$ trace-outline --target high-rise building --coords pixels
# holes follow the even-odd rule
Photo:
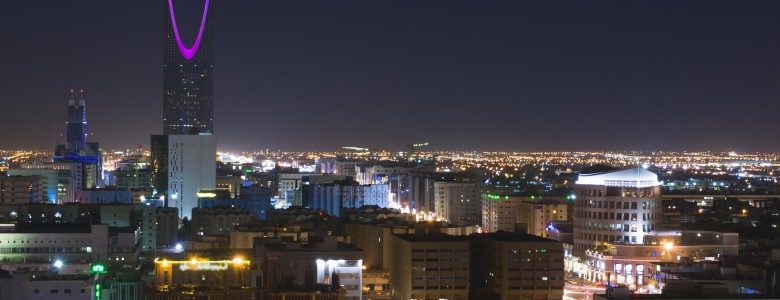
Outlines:
[[[582,252],[607,243],[614,244],[645,244],[644,236],[655,229],[662,222],[662,205],[660,183],[657,179],[657,175],[638,166],[618,169],[610,167],[598,165],[590,168],[583,169],[575,186],[574,229],[574,251]]]
[[[152,184],[158,196],[162,196],[163,202],[159,205],[167,207],[177,207],[180,218],[187,217],[191,219],[192,209],[198,207],[198,190],[214,190],[216,186],[216,141],[214,135],[153,135],[151,141],[152,148],[151,155],[152,166],[154,170],[152,176]]]
[[[66,140],[67,138],[66,151],[74,153],[78,153],[85,150],[87,133],[86,128],[87,124],[86,117],[86,109],[85,104],[84,91],[80,90],[78,93],[78,100],[76,100],[76,94],[75,90],[71,89],[70,92],[66,125]]]
[[[213,12],[209,0],[205,0],[198,19],[196,34],[191,41],[184,33],[189,32],[191,28],[181,29],[185,15],[177,21],[176,11],[172,0],[166,0],[165,21],[163,95],[163,135],[153,135],[151,140],[152,154],[152,186],[166,207],[177,207],[180,217],[191,217],[192,209],[197,207],[197,191],[202,190],[214,190],[216,183],[216,143],[213,134],[213,55],[212,40]],[[181,5],[196,5],[190,1]]]
[[[213,133],[213,15],[210,0],[206,0],[198,24],[199,28],[194,38],[183,36],[183,32],[192,30],[181,30],[182,19],[177,20],[172,0],[167,0],[165,14],[164,65],[163,100],[163,134]]]
[[[54,164],[41,164],[44,168],[59,169],[65,169],[70,168],[72,171],[72,179],[75,184],[75,189],[81,190],[88,189],[103,187],[103,172],[102,165],[103,161],[102,152],[98,143],[88,143],[86,127],[87,123],[86,118],[86,103],[83,90],[76,91],[70,90],[66,123],[66,144],[61,144],[55,145],[54,157]]]

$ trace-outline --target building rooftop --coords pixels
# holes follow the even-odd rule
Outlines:
[[[21,223],[15,225],[15,233],[91,233],[91,225],[84,223],[59,223],[55,224],[45,223]]]
[[[661,185],[656,174],[645,169],[640,166],[632,166],[619,169],[615,169],[611,167],[605,166],[600,167],[594,166],[593,169],[589,168],[584,169],[580,174],[576,184],[581,185],[594,185],[605,186],[628,187],[649,187]]]
[[[469,236],[456,236],[444,234],[429,234],[425,235],[415,234],[397,234],[396,236],[404,240],[411,242],[462,242],[471,240]]]
[[[534,235],[529,234],[515,233],[504,231],[498,231],[492,233],[471,235],[478,238],[485,238],[494,240],[498,241],[509,242],[540,242],[561,243],[555,240]]]

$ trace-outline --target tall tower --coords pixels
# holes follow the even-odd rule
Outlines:
[[[213,15],[210,0],[206,0],[198,20],[199,27],[195,40],[187,40],[188,37],[182,36],[181,22],[177,23],[173,0],[166,0],[164,38],[163,127],[163,134],[184,134],[213,133]],[[186,16],[179,16],[181,21]]]
[[[66,137],[67,141],[66,148],[67,152],[78,154],[85,150],[87,133],[86,128],[87,125],[84,92],[83,90],[76,91],[71,89],[68,106],[66,126]]]

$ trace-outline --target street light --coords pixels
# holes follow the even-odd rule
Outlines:
[[[58,269],[61,269],[62,268],[64,264],[63,261],[58,259],[59,260],[56,260],[53,264],[54,267]]]

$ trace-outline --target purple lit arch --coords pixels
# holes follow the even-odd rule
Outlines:
[[[199,31],[196,40],[194,44],[191,48],[188,48],[184,45],[179,33],[178,28],[176,21],[172,0],[168,0],[170,17],[171,17],[172,23],[173,28],[178,47],[184,58],[188,60],[192,59],[195,55],[197,51],[202,38],[205,26],[210,0],[206,0]]]

